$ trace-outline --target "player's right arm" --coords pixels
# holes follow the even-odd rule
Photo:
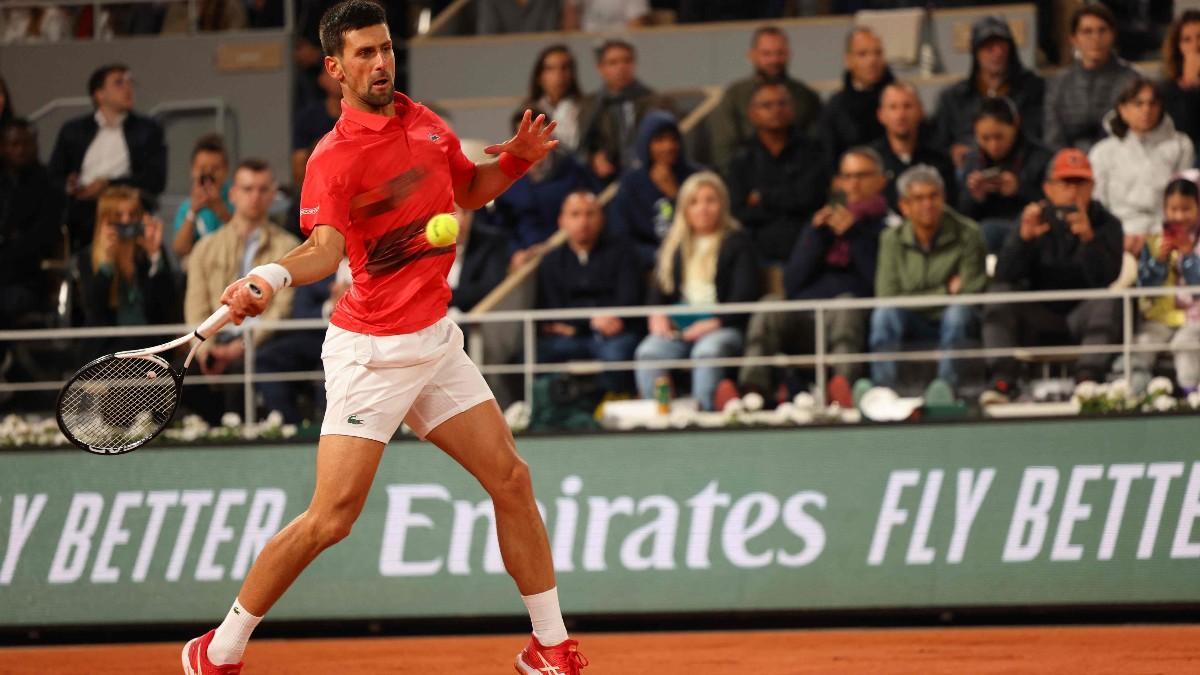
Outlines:
[[[276,264],[282,266],[289,280],[287,285],[298,286],[309,284],[325,278],[336,272],[344,255],[345,243],[343,235],[332,226],[317,225],[307,240],[281,258]],[[221,298],[222,303],[229,306],[235,323],[239,324],[246,316],[256,316],[262,313],[270,303],[276,286],[274,281],[252,273],[227,287]],[[262,292],[261,296],[254,295],[247,286],[252,280]]]

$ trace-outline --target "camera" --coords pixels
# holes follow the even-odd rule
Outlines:
[[[133,239],[144,234],[145,229],[143,221],[133,221],[135,222],[117,223],[115,226],[118,232],[119,238],[123,240]]]
[[[1078,211],[1078,207],[1074,205],[1058,206],[1046,203],[1042,207],[1042,213],[1041,218],[1042,222],[1051,226],[1064,229],[1068,229],[1067,218],[1069,215]]]
[[[206,173],[199,176],[198,180],[201,186],[205,186],[216,183],[216,180],[214,176]]]

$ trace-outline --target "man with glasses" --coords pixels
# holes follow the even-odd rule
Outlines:
[[[1046,199],[1025,206],[1018,229],[1011,233],[999,255],[990,292],[1107,288],[1118,276],[1122,261],[1122,223],[1093,198],[1094,178],[1088,158],[1081,150],[1070,148],[1058,151],[1049,167],[1043,189]],[[1116,297],[1076,301],[987,304],[984,313],[983,341],[986,349],[1054,344],[1110,345],[1121,341],[1120,301]],[[1009,356],[991,359],[992,386],[980,398],[982,404],[1005,402],[1017,395],[1017,363]],[[1099,380],[1105,376],[1114,354],[1102,353],[1079,356],[1076,380]]]
[[[48,166],[53,180],[69,199],[67,217],[72,250],[76,250],[91,242],[98,196],[110,185],[121,184],[137,187],[151,212],[157,197],[164,190],[166,178],[166,149],[162,127],[154,120],[134,112],[134,83],[129,67],[122,64],[110,64],[99,68],[89,77],[88,88],[95,111],[66,122],[59,132]]]
[[[749,102],[749,117],[755,133],[738,148],[725,176],[734,215],[753,237],[761,260],[773,264],[782,264],[800,234],[803,225],[821,205],[829,184],[828,164],[819,145],[805,136],[795,122],[795,108],[787,86],[779,82],[764,82],[757,84]]]
[[[890,211],[882,194],[885,183],[881,159],[875,151],[861,146],[850,149],[842,156],[829,203],[819,210],[803,228],[784,269],[784,284],[787,300],[865,297],[873,296],[879,237]],[[814,312],[760,312],[752,317],[747,330],[746,356],[770,356],[781,353],[800,354],[813,353],[815,344]],[[848,309],[824,312],[826,351],[833,354],[861,353],[866,345],[867,312]],[[769,400],[777,399],[775,370],[765,365],[744,366],[739,373],[739,385],[743,391],[756,391]],[[859,368],[854,364],[838,364],[833,367],[834,376],[829,383],[828,400],[852,406],[850,383]]]
[[[1119,93],[1138,74],[1131,66],[1116,55],[1114,48],[1117,32],[1116,22],[1110,10],[1102,4],[1092,3],[1080,7],[1071,18],[1071,41],[1077,57],[1069,67],[1048,82],[1044,113],[1044,143],[1053,149],[1073,147],[1086,151],[1106,135],[1102,125],[1102,117],[1112,109]]]

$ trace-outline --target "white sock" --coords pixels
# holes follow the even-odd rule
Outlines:
[[[249,639],[253,631],[262,619],[251,614],[236,599],[224,620],[217,629],[213,639],[208,647],[207,654],[210,661],[215,665],[232,664],[240,662]]]
[[[568,635],[561,612],[557,590],[557,586],[547,591],[533,595],[522,597],[530,616],[534,635],[540,644],[547,647],[558,645],[568,639]]]

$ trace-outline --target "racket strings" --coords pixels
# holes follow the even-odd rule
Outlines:
[[[177,385],[167,363],[157,357],[109,358],[82,370],[68,386],[61,399],[61,419],[64,432],[95,451],[115,453],[137,446],[158,433],[171,420],[178,398]]]

